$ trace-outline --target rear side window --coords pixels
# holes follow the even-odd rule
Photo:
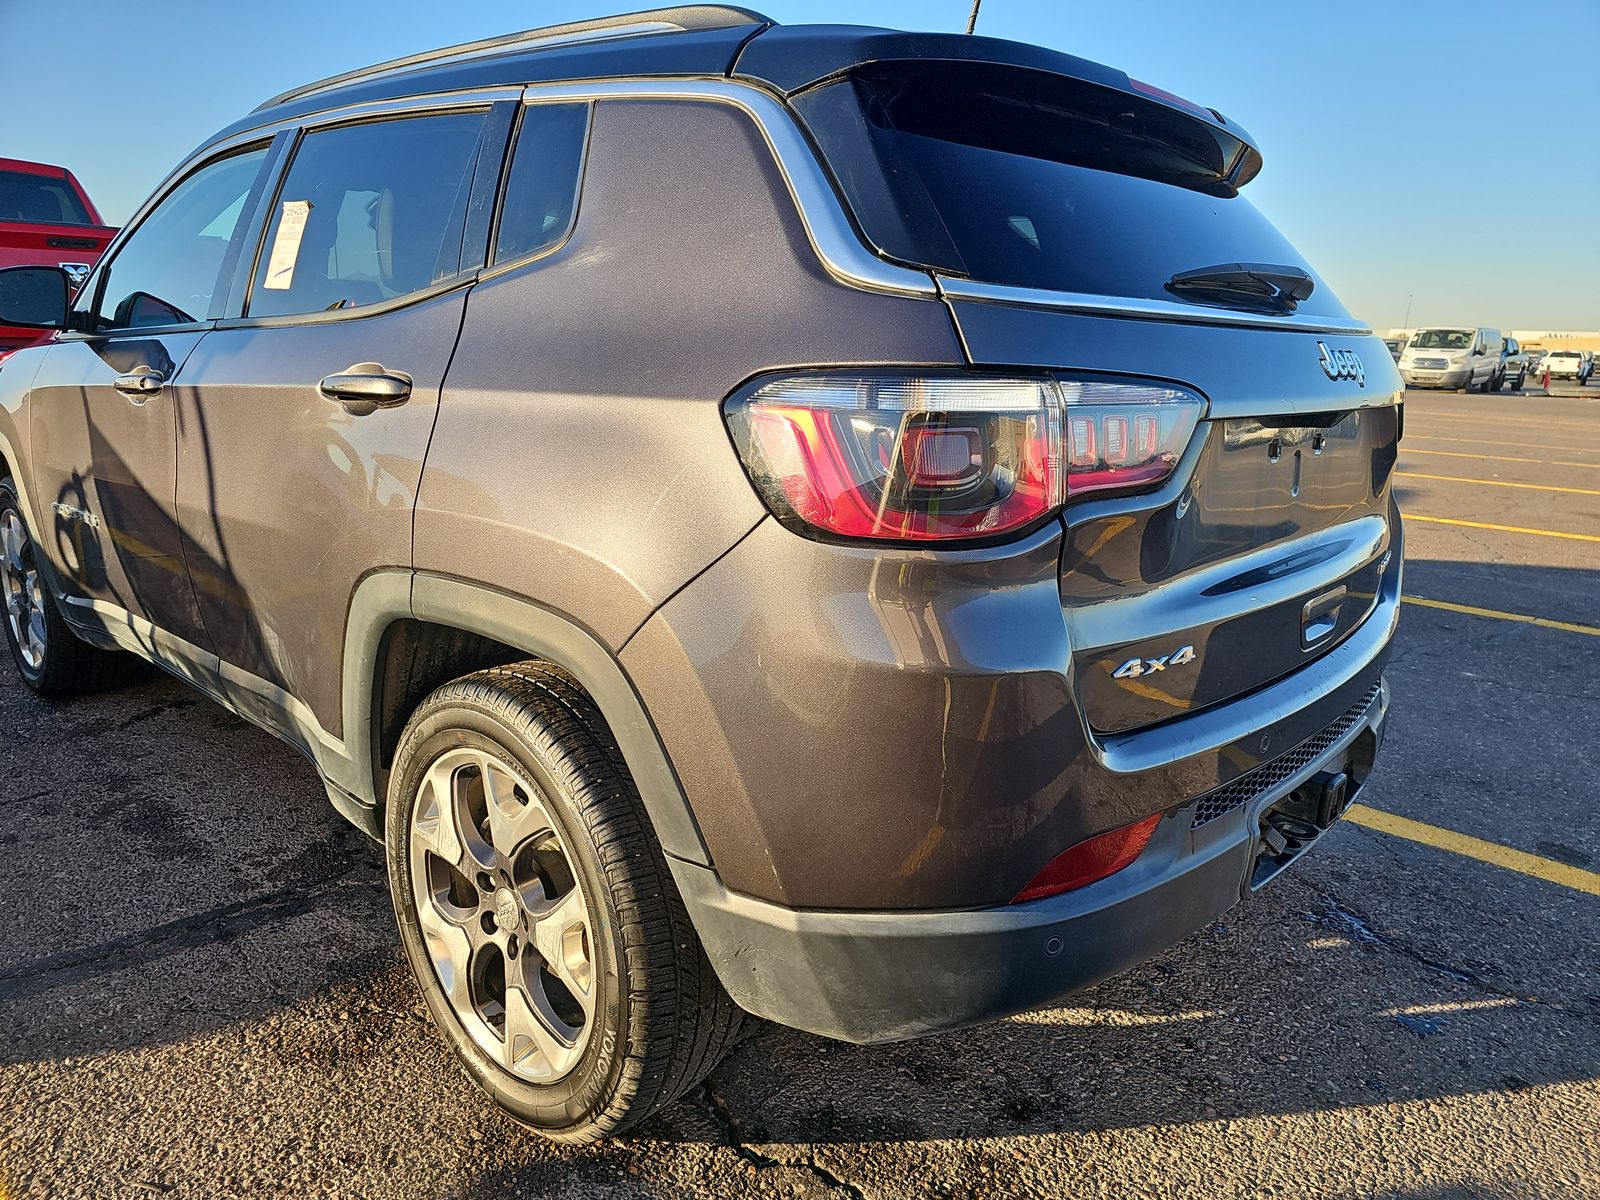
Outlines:
[[[458,273],[466,208],[485,112],[466,112],[397,119],[311,132],[304,136],[282,184],[261,251],[248,307],[251,316],[317,313],[379,303],[420,290]]]
[[[570,228],[576,209],[588,123],[588,104],[534,104],[525,106],[507,181],[495,242],[494,262],[501,263],[541,253],[563,242]]]
[[[64,179],[24,172],[0,170],[0,222],[89,225],[93,223],[76,192]]]
[[[1035,70],[990,64],[897,62],[872,65],[795,99],[867,237],[883,256],[988,283],[1106,296],[1173,300],[1181,297],[1169,285],[1176,274],[1224,264],[1261,262],[1312,273],[1316,288],[1298,311],[1341,318],[1349,314],[1293,248],[1238,191],[1237,180],[1251,177],[1258,159],[1232,134],[1162,105],[1100,86]]]

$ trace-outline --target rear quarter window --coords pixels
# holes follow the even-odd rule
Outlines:
[[[589,105],[534,103],[524,108],[509,169],[495,237],[494,263],[504,263],[544,253],[564,241],[575,217],[589,122]]]

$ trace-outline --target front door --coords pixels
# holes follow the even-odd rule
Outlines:
[[[197,601],[234,701],[281,725],[285,694],[306,706],[324,732],[341,737],[341,658],[348,605],[363,575],[378,568],[410,566],[413,507],[442,381],[460,330],[469,275],[461,270],[463,225],[486,108],[312,129],[303,134],[272,203],[243,314],[219,323],[190,356],[180,396],[178,514]]]
[[[241,214],[261,172],[267,148],[258,146],[215,159],[183,178],[143,217],[78,299],[83,332],[66,334],[47,353],[33,385],[30,404],[33,474],[40,519],[51,526],[38,532],[68,593],[69,609],[99,607],[104,618],[130,613],[203,648],[208,640],[191,593],[175,512],[177,415],[188,359],[205,336],[218,287],[237,259]]]

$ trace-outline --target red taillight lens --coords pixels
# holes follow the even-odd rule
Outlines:
[[[991,538],[1020,531],[1053,514],[1068,497],[1088,492],[1149,486],[1170,474],[1193,432],[1204,403],[1191,393],[1160,385],[941,374],[848,374],[840,372],[780,378],[765,383],[729,404],[730,428],[755,484],[774,513],[791,526],[846,538],[905,541],[949,541]]]
[[[1011,902],[1017,903],[1044,898],[1080,888],[1105,878],[1131,865],[1145,849],[1161,818],[1160,813],[1138,822],[1097,836],[1072,846],[1052,859]]]
[[[1156,384],[1063,380],[1059,381],[1067,419],[1067,497],[1071,499],[1097,492],[1141,490],[1157,485],[1170,474],[1190,442],[1205,405],[1199,397],[1182,389]]]

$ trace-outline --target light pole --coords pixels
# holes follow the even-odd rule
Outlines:
[[[1414,294],[1408,294],[1408,299],[1405,313],[1405,317],[1403,321],[1402,328],[1408,330],[1410,329],[1409,321],[1409,317],[1412,305]]]

